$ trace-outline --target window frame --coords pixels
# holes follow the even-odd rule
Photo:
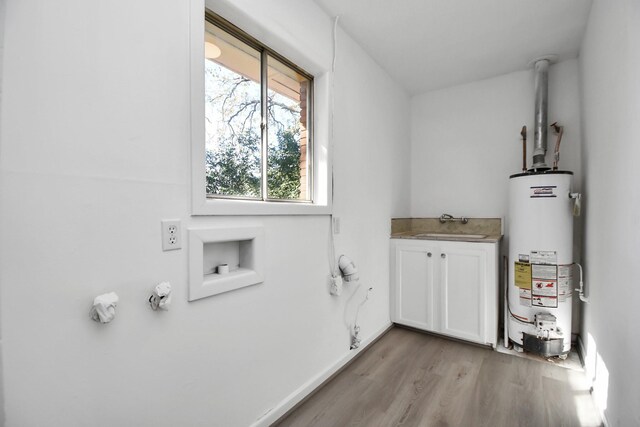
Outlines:
[[[318,119],[316,97],[318,85],[325,95],[322,103],[326,113],[320,115],[328,126],[328,93],[329,79],[328,72],[314,75],[241,29],[210,9],[204,8],[204,14],[200,13],[194,8],[192,19],[199,15],[200,25],[192,25],[191,37],[191,159],[192,215],[284,215],[327,214],[331,212],[331,181],[328,132],[325,128],[324,141],[319,144],[316,131]],[[261,154],[261,188],[262,198],[248,198],[226,195],[211,195],[206,193],[205,171],[206,167],[204,159],[206,153],[204,133],[204,44],[205,22],[210,22],[253,48],[258,49],[261,54]],[[268,128],[264,110],[267,105],[268,81],[268,57],[281,62],[310,80],[307,102],[307,183],[308,199],[273,199],[268,197],[267,170]]]

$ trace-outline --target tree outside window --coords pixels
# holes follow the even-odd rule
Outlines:
[[[247,44],[207,20],[205,38],[205,112],[206,144],[206,188],[208,197],[225,197],[270,200],[299,200],[306,201],[310,199],[309,180],[311,163],[308,159],[308,101],[310,97],[311,79],[291,66],[265,52]],[[266,128],[264,132],[261,126],[263,115],[266,115]],[[264,91],[266,98],[261,97]]]

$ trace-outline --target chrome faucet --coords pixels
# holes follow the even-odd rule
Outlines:
[[[439,219],[441,223],[444,223],[454,219],[454,217],[453,216],[449,214],[443,213],[440,217],[440,219]]]
[[[450,222],[455,221],[459,221],[463,224],[467,224],[469,219],[465,217],[455,218],[451,215],[446,213],[444,213],[440,216],[439,221],[442,223]]]

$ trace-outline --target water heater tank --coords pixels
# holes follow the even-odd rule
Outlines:
[[[573,219],[571,193],[572,171],[545,171],[541,172],[529,172],[511,175],[509,185],[509,211],[508,222],[509,244],[508,311],[508,333],[510,341],[526,350],[535,352],[545,356],[562,356],[569,352],[571,345],[573,238]]]

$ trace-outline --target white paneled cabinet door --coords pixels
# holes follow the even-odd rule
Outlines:
[[[427,330],[433,330],[435,317],[434,310],[434,260],[436,255],[434,247],[424,242],[401,241],[394,245],[395,253],[395,307],[395,321],[401,324]]]
[[[482,343],[486,343],[485,328],[486,315],[485,308],[487,285],[487,249],[482,245],[469,244],[465,245],[442,242],[440,249],[440,282],[441,332],[448,335],[458,338]]]

